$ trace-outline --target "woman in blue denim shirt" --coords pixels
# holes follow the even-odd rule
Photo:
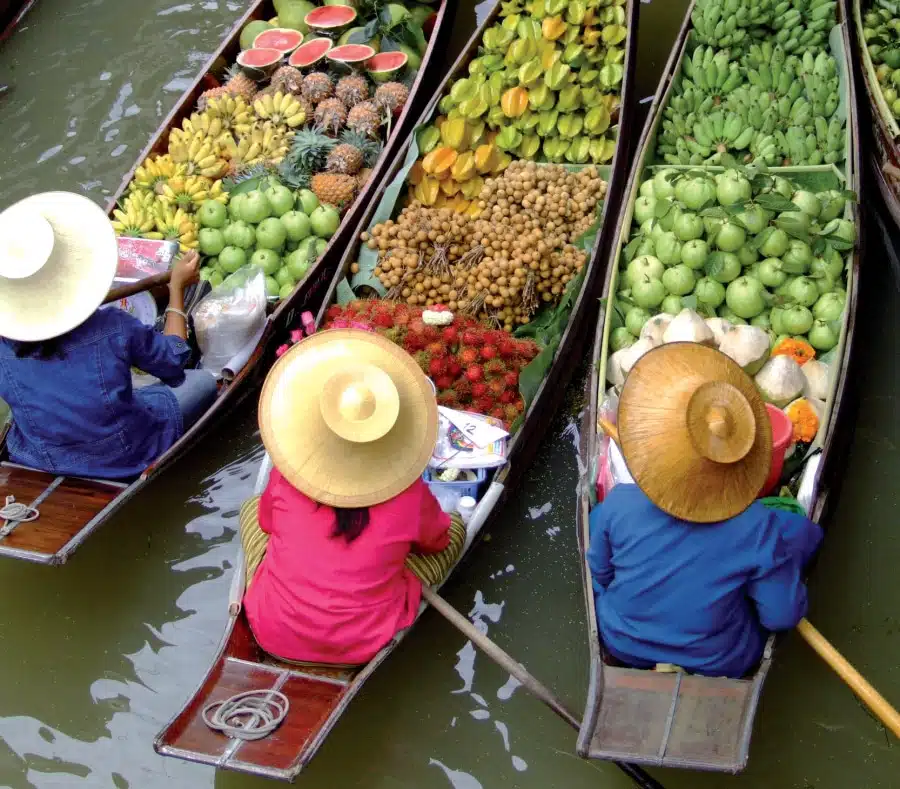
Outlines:
[[[108,218],[98,206],[80,195],[59,192],[30,196],[0,214],[0,396],[11,407],[13,423],[6,442],[12,462],[62,475],[122,479],[138,475],[177,440],[216,398],[216,379],[206,371],[184,369],[190,357],[183,294],[186,286],[197,280],[199,258],[195,252],[188,253],[172,268],[165,328],[162,335],[119,308],[98,309],[114,279],[118,257],[116,240]],[[163,383],[138,389],[132,387],[131,366],[156,376]]]

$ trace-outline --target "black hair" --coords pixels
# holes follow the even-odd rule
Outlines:
[[[360,536],[369,523],[369,508],[338,508],[334,508],[336,516],[336,521],[335,528],[332,534],[333,538],[343,537],[348,544],[351,543]]]
[[[52,339],[35,342],[28,342],[12,341],[16,358],[22,358],[31,357],[43,360],[48,360],[54,358],[65,358],[58,338],[50,338]]]

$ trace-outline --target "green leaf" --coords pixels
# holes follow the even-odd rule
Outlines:
[[[786,273],[791,274],[801,274],[806,271],[806,267],[800,262],[792,263],[789,261],[782,261],[781,270]]]
[[[674,205],[674,201],[668,200],[661,200],[656,203],[654,211],[654,217],[657,219],[662,219],[671,211]]]
[[[771,193],[757,195],[756,202],[766,210],[778,212],[797,210],[797,206],[787,199],[779,194]]]
[[[781,218],[775,221],[775,225],[790,236],[808,243],[810,239],[809,234],[804,224],[792,217]]]
[[[701,211],[699,215],[704,218],[712,218],[727,219],[728,215],[725,209],[721,207],[716,206],[707,208]]]
[[[705,265],[706,274],[714,278],[721,274],[724,270],[726,265],[725,260],[725,253],[719,251],[715,251],[710,254],[707,259]]]
[[[769,238],[774,232],[776,228],[769,226],[762,231],[747,242],[750,247],[755,250],[759,250],[761,247]]]
[[[851,251],[854,247],[854,243],[846,241],[846,240],[836,235],[830,235],[826,237],[828,242],[835,250],[842,251]]]
[[[751,181],[751,186],[754,194],[757,194],[771,188],[774,184],[774,180],[771,176],[760,173],[755,175]]]
[[[812,242],[811,247],[812,252],[816,256],[821,256],[825,250],[827,245],[825,239],[819,237]]]
[[[682,297],[681,298],[682,307],[696,311],[698,308],[698,302],[696,297],[693,293]]]
[[[852,190],[848,190],[844,189],[846,190],[842,190],[841,195],[846,200],[854,202],[858,202],[858,196],[856,192]]]
[[[639,234],[629,242],[624,249],[622,254],[625,261],[628,263],[634,258],[636,251],[643,239]]]

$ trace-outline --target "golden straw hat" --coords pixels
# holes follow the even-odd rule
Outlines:
[[[438,411],[433,387],[413,358],[397,345],[375,333],[352,329],[336,329],[319,332],[301,341],[277,361],[267,377],[260,397],[259,416],[262,440],[276,468],[294,487],[318,502],[339,508],[365,507],[384,502],[406,489],[422,474],[432,455],[438,435]]]
[[[0,336],[19,341],[34,342],[58,337],[79,326],[100,306],[114,279],[118,261],[117,243],[112,225],[104,211],[91,200],[79,194],[63,192],[48,192],[25,198],[0,213]]]
[[[628,374],[619,402],[617,423],[619,444],[632,477],[654,504],[675,517],[692,522],[706,523],[726,520],[744,511],[759,494],[769,474],[772,451],[772,432],[766,407],[751,378],[732,360],[717,350],[696,343],[667,343],[644,354]]]

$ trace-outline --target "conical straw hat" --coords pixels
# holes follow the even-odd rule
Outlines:
[[[759,494],[769,474],[772,451],[772,432],[766,408],[753,382],[734,361],[717,350],[693,343],[669,343],[652,350],[640,358],[627,377],[618,406],[618,440],[629,471],[642,490],[659,508],[680,519],[701,523],[726,520],[744,511]]]
[[[438,411],[433,387],[413,358],[397,345],[373,332],[351,329],[337,329],[316,333],[293,347],[271,368],[260,397],[259,418],[263,442],[276,468],[294,487],[320,503],[338,507],[367,507],[387,500],[409,487],[424,471],[433,453],[438,433]]]
[[[19,341],[30,342],[42,341],[63,335],[81,324],[100,306],[114,279],[118,262],[117,242],[110,220],[100,207],[82,195],[64,192],[47,192],[25,198],[0,213],[0,336]]]

